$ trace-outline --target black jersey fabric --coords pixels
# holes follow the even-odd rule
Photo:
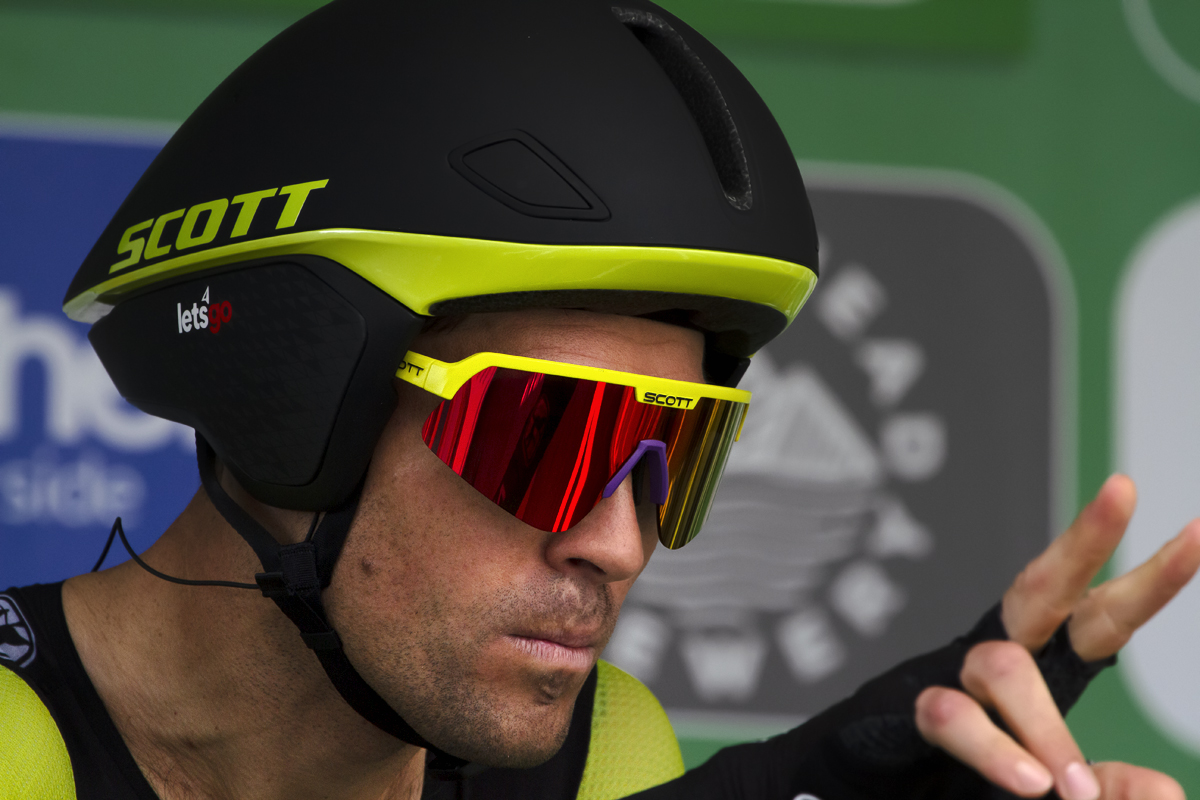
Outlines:
[[[944,648],[906,662],[863,686],[858,692],[798,728],[767,740],[723,749],[703,765],[674,780],[632,796],[641,800],[914,800],[1002,799],[1016,797],[988,784],[974,772],[923,741],[916,729],[913,713],[916,696],[929,685],[960,687],[959,675],[967,651],[977,642],[1007,638],[996,606],[970,632]],[[0,658],[0,665],[15,671],[39,695],[58,725],[72,761],[78,800],[157,800],[117,730],[82,665],[66,625],[61,598],[61,583],[6,589],[33,633],[37,654],[23,667]],[[580,693],[565,746],[547,763],[531,770],[467,768],[455,774],[427,774],[422,800],[568,800],[576,796],[586,761],[596,680],[595,668]],[[1036,658],[1059,707],[1065,714],[1094,676],[1116,658],[1085,664],[1072,650],[1064,625]]]
[[[61,582],[8,589],[3,593],[12,598],[32,632],[35,651],[33,659],[23,668],[0,659],[0,664],[14,671],[35,691],[56,721],[72,763],[78,800],[158,800],[130,753],[84,669],[69,633],[62,607]]]

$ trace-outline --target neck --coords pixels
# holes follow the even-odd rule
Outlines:
[[[401,742],[375,728],[344,703],[290,621],[259,592],[227,588],[183,586],[162,581],[129,562],[105,571],[68,580],[62,593],[67,622],[85,668],[140,768],[163,800],[194,797],[263,800],[309,798],[418,798],[422,787],[424,751]],[[148,564],[169,575],[192,579],[230,580],[253,583],[253,574],[261,569],[251,550],[217,513],[201,490],[173,525],[142,557]]]

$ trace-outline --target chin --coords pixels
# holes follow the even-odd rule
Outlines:
[[[526,664],[515,666],[507,662],[505,668],[488,674],[489,680],[463,680],[450,692],[443,682],[437,724],[426,736],[447,751],[472,762],[494,767],[527,768],[538,766],[551,758],[561,749],[568,735],[576,701],[588,674],[572,670],[532,669]]]
[[[564,711],[556,706],[542,706],[535,708],[533,714],[491,713],[488,719],[456,719],[444,736],[435,731],[428,737],[446,751],[471,762],[491,767],[522,768],[536,767],[550,759],[560,750],[568,734],[574,705],[573,696]]]
[[[563,735],[551,743],[537,742],[523,742],[518,747],[500,752],[488,752],[471,761],[493,767],[500,767],[526,769],[539,766],[554,756],[561,748],[566,738],[566,730]]]

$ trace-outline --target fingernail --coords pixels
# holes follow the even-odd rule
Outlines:
[[[1096,778],[1091,769],[1082,763],[1076,762],[1067,766],[1064,772],[1064,800],[1097,800],[1100,794],[1100,788]]]
[[[1017,787],[1023,794],[1042,795],[1049,791],[1053,784],[1053,779],[1050,773],[1040,766],[1026,761],[1019,761],[1016,766],[1016,781]]]

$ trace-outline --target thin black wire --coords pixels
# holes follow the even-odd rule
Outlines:
[[[106,558],[110,550],[112,544],[114,540],[117,526],[120,522],[119,516],[114,524],[109,536],[97,562],[90,571],[94,573],[99,570]]]
[[[133,549],[126,537],[120,517],[116,517],[113,526],[105,546],[98,561],[91,571],[98,571],[106,557],[113,542],[115,536],[119,534],[122,543],[132,559],[142,568],[156,577],[177,584],[193,586],[213,586],[257,590],[261,588],[256,584],[225,581],[203,581],[182,579],[167,575],[154,569],[144,562]]]
[[[306,542],[311,541],[317,529],[318,525],[322,518],[322,512],[315,512],[311,521],[309,529],[304,540]]]

